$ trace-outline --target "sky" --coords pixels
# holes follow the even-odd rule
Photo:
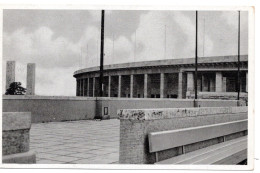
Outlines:
[[[36,95],[63,96],[76,96],[76,80],[73,76],[73,72],[80,69],[99,65],[100,52],[100,28],[101,10],[3,10],[3,45],[2,78],[3,92],[5,92],[5,71],[6,61],[16,61],[16,81],[22,82],[22,86],[26,87],[26,68],[27,63],[36,63]],[[105,46],[104,64],[114,64],[130,62],[168,59],[191,58],[195,56],[195,11],[151,11],[121,10],[107,11],[105,13]],[[238,11],[198,11],[198,57],[214,56],[237,55],[238,27]],[[248,13],[245,11],[241,11],[241,54],[248,54]]]

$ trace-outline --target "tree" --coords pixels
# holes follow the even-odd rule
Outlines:
[[[6,91],[5,95],[24,95],[26,92],[26,88],[24,88],[21,86],[21,82],[12,82],[9,87]]]

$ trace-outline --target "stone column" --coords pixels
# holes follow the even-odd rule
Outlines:
[[[93,77],[93,97],[95,97],[95,77]]]
[[[122,76],[120,74],[118,77],[118,96],[120,99],[121,95],[121,80]]]
[[[79,81],[80,80],[76,79],[76,96],[79,96]]]
[[[248,72],[246,72],[246,92],[248,92]]]
[[[164,91],[165,87],[164,86],[165,75],[166,74],[162,73],[160,75],[160,98],[164,98]]]
[[[201,80],[203,80],[201,82],[202,86],[201,84],[202,88],[202,90],[201,88],[202,92],[208,92],[209,91],[208,80],[206,75],[202,74],[202,76]]]
[[[223,77],[222,90],[222,92],[226,92],[226,79],[228,78],[224,77]]]
[[[87,95],[89,98],[90,92],[90,78],[87,78],[87,84],[88,82],[87,89]]]
[[[178,74],[178,99],[182,99],[183,95],[182,97],[183,89],[183,74],[184,73],[180,72]]]
[[[6,89],[8,89],[11,83],[15,82],[15,61],[7,61],[6,68]]]
[[[212,78],[209,79],[210,85],[210,90],[208,91],[213,92],[215,92],[215,85],[217,84],[214,83],[214,79]]]
[[[222,92],[222,87],[223,83],[222,85],[223,81],[222,79],[223,75],[222,77],[222,72],[216,72],[216,83],[215,81],[216,87],[215,88],[216,92]]]
[[[85,79],[82,79],[82,96],[86,95],[85,94]]]
[[[111,97],[111,76],[109,74],[108,79],[108,97]]]
[[[27,66],[27,88],[26,95],[35,95],[35,63],[28,63]]]
[[[79,79],[79,96],[81,96],[82,90],[81,79]]]
[[[242,92],[242,78],[240,78],[240,92]]]
[[[194,76],[193,72],[187,72],[187,91],[193,92],[194,90]]]
[[[130,76],[130,98],[133,98],[133,78],[134,78],[133,74],[131,75]]]
[[[144,74],[144,98],[147,98],[147,89],[148,85],[147,87],[148,81],[148,74]]]

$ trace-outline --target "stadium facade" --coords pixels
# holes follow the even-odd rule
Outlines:
[[[186,58],[184,59],[172,59],[152,61],[137,62],[117,64],[108,65],[104,65],[103,91],[103,97],[109,97],[141,98],[174,98],[183,99],[188,97],[194,92],[195,86],[194,78],[195,66],[195,58]],[[198,58],[198,71],[197,86],[198,92],[233,93],[237,91],[237,73],[238,65],[237,56],[217,56],[215,57],[202,57]],[[99,67],[90,67],[92,68],[87,68],[76,71],[73,76],[75,77],[77,82],[76,93],[77,96],[95,97],[98,96],[99,90]],[[240,92],[244,93],[248,93],[248,56],[243,54],[240,58]]]

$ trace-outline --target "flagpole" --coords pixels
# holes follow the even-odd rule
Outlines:
[[[101,43],[100,58],[100,72],[99,87],[99,96],[102,97],[103,95],[103,70],[104,54],[104,22],[105,12],[106,11],[102,10],[101,23]]]
[[[237,79],[238,79],[237,82],[237,93],[238,91],[237,96],[237,100],[239,100],[240,94],[240,11],[238,11],[238,64]]]
[[[101,17],[101,39],[100,56],[100,62],[99,79],[99,86],[98,97],[102,97],[103,95],[103,66],[104,50],[104,22],[105,12],[106,11],[102,10]],[[102,110],[102,100],[96,98],[96,110],[94,119],[98,119],[102,120],[103,119]],[[95,88],[94,89],[95,91]]]
[[[197,37],[198,33],[197,34],[198,30],[198,11],[196,11],[196,29],[195,44],[195,99],[197,99],[197,67],[198,63],[197,65],[198,58],[197,51],[198,53],[197,49],[197,47],[198,37],[197,39],[198,35]]]

